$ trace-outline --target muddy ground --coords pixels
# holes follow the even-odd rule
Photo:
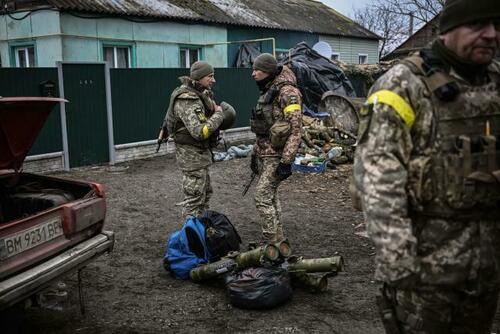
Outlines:
[[[166,273],[161,264],[167,235],[181,226],[180,208],[174,204],[181,201],[181,176],[175,165],[174,157],[168,155],[124,164],[113,167],[95,167],[58,174],[63,177],[97,181],[106,185],[108,206],[106,229],[115,232],[116,240],[114,251],[87,266],[83,272],[83,281],[86,313],[82,316],[78,303],[77,275],[73,274],[66,276],[69,297],[61,310],[18,306],[5,312],[0,317],[1,333],[335,333],[348,334],[365,333],[382,334],[383,330],[374,302],[377,285],[373,281],[373,248],[369,240],[357,234],[357,226],[363,222],[362,214],[352,209],[348,191],[348,180],[351,170],[349,164],[322,174],[295,174],[280,186],[285,231],[296,254],[306,257],[328,257],[338,253],[345,257],[346,271],[330,279],[328,292],[314,294],[297,288],[290,302],[273,310],[252,311],[235,308],[230,305],[223,286],[219,283],[199,284],[174,279]],[[249,179],[249,158],[216,163],[211,169],[214,192],[210,208],[224,213],[233,221],[245,244],[259,238],[260,229],[253,201],[253,185],[246,197],[241,196],[243,184]],[[500,312],[497,313],[494,329],[498,332],[500,328]]]

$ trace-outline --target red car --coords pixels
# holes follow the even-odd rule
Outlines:
[[[21,172],[23,161],[48,117],[55,105],[66,100],[56,98],[26,97],[0,98],[0,310],[39,292],[60,279],[62,275],[85,265],[103,253],[111,251],[114,244],[114,233],[103,231],[106,209],[104,187],[97,183],[78,181]]]

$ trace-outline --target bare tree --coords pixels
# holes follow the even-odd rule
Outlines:
[[[380,58],[390,52],[412,34],[415,30],[431,20],[440,13],[443,7],[445,0],[375,0],[370,6],[360,9],[354,9],[354,20],[366,28],[378,34],[382,39],[379,51]]]
[[[397,14],[385,7],[381,6],[369,6],[361,9],[354,10],[354,20],[367,29],[376,33],[382,38],[381,43],[379,46],[379,59],[396,47],[406,35],[406,23],[403,16]]]
[[[377,0],[374,5],[375,7],[384,8],[398,15],[409,17],[413,17],[416,21],[416,25],[420,26],[428,22],[441,12],[444,5],[445,0]]]

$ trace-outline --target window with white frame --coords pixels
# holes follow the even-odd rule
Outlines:
[[[340,54],[338,53],[332,53],[331,58],[331,60],[335,61],[339,61]]]
[[[180,47],[180,67],[186,68],[190,68],[193,63],[199,60],[200,60],[201,52],[201,48]]]
[[[16,67],[34,67],[35,65],[35,49],[33,45],[29,45],[25,46],[20,46],[14,47],[14,49],[15,63]]]
[[[131,68],[130,55],[130,46],[111,46],[107,45],[103,47],[103,57],[105,61],[109,62],[111,68]]]
[[[358,64],[367,64],[368,60],[368,55],[366,54],[358,54]]]

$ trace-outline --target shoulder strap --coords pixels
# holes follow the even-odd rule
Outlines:
[[[286,85],[290,85],[296,87],[297,87],[297,84],[291,81],[282,81],[280,82],[276,84],[275,84],[279,90],[280,89],[282,89],[280,88]]]
[[[418,54],[414,54],[411,56],[406,58],[401,62],[406,65],[417,75],[422,78],[422,80],[430,92],[436,94],[441,99],[446,100],[454,98],[457,92],[453,88],[450,92],[451,88],[457,85],[455,79],[445,71],[439,70],[430,71],[426,69],[424,59]]]

